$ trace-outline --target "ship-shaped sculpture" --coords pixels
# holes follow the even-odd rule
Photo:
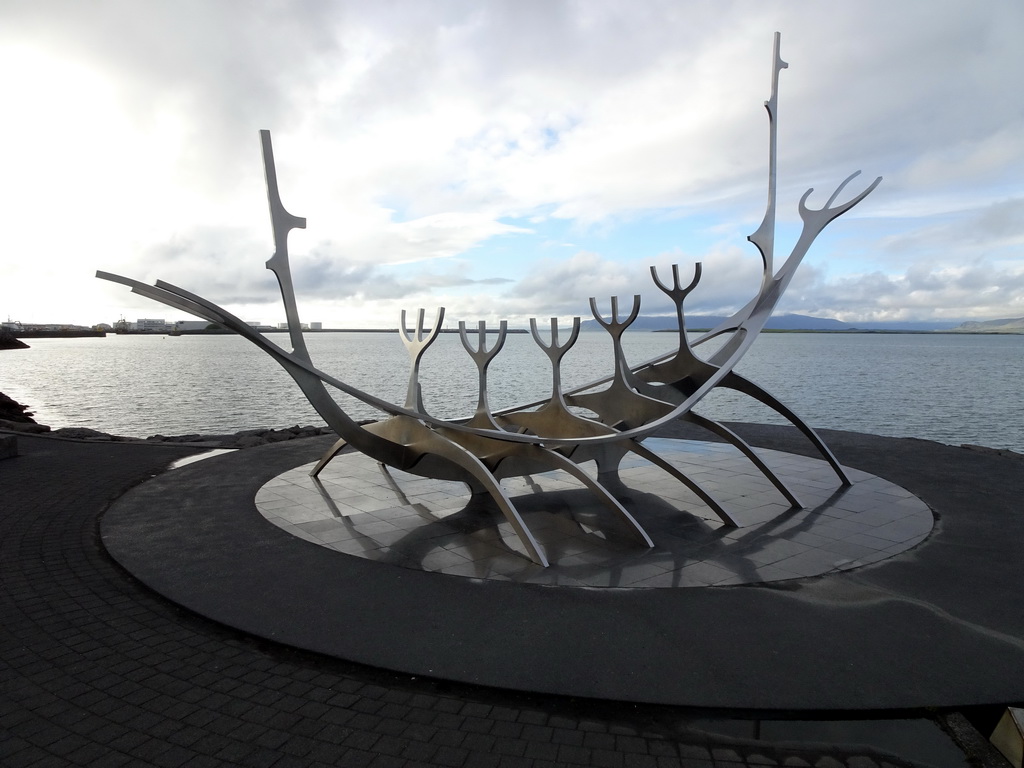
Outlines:
[[[674,302],[678,324],[678,350],[635,367],[627,365],[621,336],[639,314],[641,298],[634,295],[629,315],[620,316],[617,297],[611,297],[611,314],[605,317],[591,297],[592,315],[613,338],[614,375],[568,391],[561,386],[560,362],[579,336],[580,318],[575,318],[567,339],[561,340],[557,319],[550,320],[550,340],[544,341],[535,319],[530,321],[532,336],[551,361],[552,392],[549,399],[495,412],[488,405],[487,369],[504,344],[507,325],[504,320],[489,349],[485,322],[478,322],[475,342],[464,321],[458,324],[462,343],[478,369],[478,404],[470,417],[452,420],[436,418],[425,411],[418,375],[420,362],[442,327],[445,310],[440,307],[428,331],[423,308],[411,330],[403,311],[400,332],[410,357],[411,367],[405,404],[392,403],[358,389],[316,367],[309,354],[301,328],[289,262],[287,239],[292,228],[306,228],[305,219],[290,214],[281,202],[269,130],[260,132],[275,249],[266,265],[278,278],[288,323],[291,351],[271,342],[228,311],[202,297],[164,281],[151,285],[101,271],[96,276],[126,285],[137,293],[230,329],[269,354],[292,376],[306,398],[340,438],[311,471],[314,476],[342,449],[356,449],[386,466],[422,476],[466,482],[474,493],[490,495],[534,562],[547,567],[548,558],[499,481],[561,469],[589,488],[642,546],[653,547],[650,536],[606,487],[625,455],[632,453],[665,470],[690,489],[727,525],[737,525],[726,508],[696,482],[643,444],[644,439],[675,420],[685,420],[706,429],[735,446],[754,463],[794,508],[803,505],[745,441],[724,425],[697,414],[694,409],[715,387],[726,387],[752,397],[784,416],[814,444],[845,486],[851,484],[842,467],[814,430],[772,395],[734,370],[769,318],[815,238],[830,222],[862,201],[882,181],[880,177],[847,202],[835,202],[857,171],[841,183],[820,210],[806,206],[812,188],[798,201],[803,230],[783,266],[774,270],[778,82],[780,71],[788,66],[780,57],[778,33],[773,48],[771,96],[765,104],[769,121],[768,199],[764,218],[749,240],[760,250],[764,276],[757,294],[728,320],[693,340],[687,339],[683,303],[702,277],[699,262],[685,287],[675,264],[669,283],[651,266],[652,281]],[[382,412],[381,420],[359,425],[332,398],[328,386],[346,393]],[[726,341],[708,358],[698,357],[693,348],[722,336]],[[580,466],[591,460],[597,464],[596,480]],[[596,419],[579,415],[580,408],[596,414]]]

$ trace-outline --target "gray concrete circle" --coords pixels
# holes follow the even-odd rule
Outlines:
[[[568,588],[449,576],[347,557],[282,531],[257,512],[253,499],[262,486],[283,472],[314,460],[330,441],[314,439],[250,449],[167,472],[131,490],[114,503],[101,520],[102,539],[110,554],[143,583],[188,609],[251,634],[315,652],[405,673],[524,691],[602,699],[743,710],[866,711],[966,706],[1024,700],[1024,585],[1019,565],[1024,531],[1024,473],[1019,459],[925,442],[830,431],[823,434],[845,466],[857,468],[907,489],[935,511],[938,521],[931,535],[915,547],[881,562],[839,573],[767,583],[685,589]],[[755,426],[738,428],[753,443],[792,454],[808,451],[795,429]]]
[[[256,494],[255,506],[266,519],[291,534],[338,552],[400,567],[464,577],[566,587],[678,588],[764,583],[853,569],[886,559],[917,545],[930,533],[935,519],[927,506],[906,489],[858,470],[850,470],[853,486],[843,486],[826,461],[762,449],[761,457],[805,505],[795,509],[756,467],[734,447],[725,444],[660,438],[645,441],[646,446],[713,492],[740,526],[728,527],[694,493],[669,474],[637,457],[624,460],[613,492],[655,541],[653,549],[638,545],[618,519],[576,480],[561,470],[502,482],[552,563],[546,569],[531,562],[512,527],[494,507],[471,497],[466,484],[420,477],[384,467],[357,451],[337,456],[316,479],[309,476],[312,463],[296,467],[269,480]]]

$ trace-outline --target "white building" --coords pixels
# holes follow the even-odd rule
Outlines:
[[[208,321],[204,320],[189,321],[183,320],[179,320],[174,323],[174,329],[180,331],[186,331],[205,330],[210,324]]]
[[[135,330],[146,332],[163,332],[173,329],[164,319],[141,318],[136,320],[135,325]]]

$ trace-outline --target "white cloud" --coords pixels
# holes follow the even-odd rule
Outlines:
[[[1024,52],[1015,37],[1024,24],[1024,7],[1012,0],[995,0],[982,11],[961,2],[866,2],[854,4],[615,2],[367,3],[184,2],[158,5],[102,0],[93,4],[9,2],[0,34],[0,95],[10,107],[0,132],[8,156],[0,204],[15,225],[8,233],[7,287],[0,287],[0,310],[30,320],[100,321],[147,305],[89,277],[96,268],[167,279],[269,312],[276,286],[262,267],[270,248],[256,130],[272,128],[284,203],[310,225],[291,240],[297,278],[321,318],[390,324],[391,301],[444,301],[484,314],[578,313],[589,295],[628,295],[650,284],[643,259],[627,262],[602,251],[603,234],[625,236],[669,213],[679,224],[678,253],[705,260],[705,276],[692,301],[713,312],[749,295],[747,271],[758,265],[741,239],[701,256],[691,242],[759,219],[765,188],[766,123],[760,104],[767,96],[771,34],[779,28],[790,69],[781,74],[779,221],[791,227],[797,198],[808,185],[826,191],[855,169],[886,177],[883,186],[830,233],[798,274],[799,304],[825,313],[892,312],[994,316],[1016,307],[1024,156],[1024,105],[1012,92],[1009,73],[1024,71]],[[924,261],[949,285],[969,258],[983,258],[1007,280],[998,290],[959,294],[954,289],[921,291],[896,273]],[[575,255],[562,265],[494,254],[495,243],[544,243],[546,226],[566,221]],[[325,302],[331,295],[350,298],[344,309]],[[729,288],[721,274],[738,277],[743,288]]]
[[[884,240],[883,244],[886,250],[897,253],[904,252],[914,253],[925,249],[942,254],[948,257],[972,258],[982,255],[993,255],[1007,248],[1015,248],[1024,245],[1024,197],[1000,201],[977,209],[963,212],[951,219],[928,223],[916,229],[910,229]]]
[[[1024,317],[1024,267],[999,268],[983,260],[971,265],[948,267],[919,262],[901,274],[891,275],[878,272],[851,275],[829,280],[817,273],[807,285],[795,287],[781,303],[785,311],[835,318],[849,322],[880,320],[947,320]]]
[[[507,293],[505,299],[519,303],[515,314],[529,316],[532,307],[538,316],[556,315],[561,316],[581,315],[586,319],[590,318],[589,298],[594,296],[601,311],[608,312],[611,296],[619,296],[620,307],[630,307],[632,295],[642,295],[642,313],[647,314],[674,313],[674,306],[654,284],[650,272],[650,266],[655,266],[662,281],[671,284],[672,264],[678,264],[681,284],[687,285],[692,277],[696,260],[702,263],[701,280],[686,301],[685,308],[689,314],[716,314],[737,309],[754,296],[760,286],[761,262],[751,249],[728,248],[696,259],[679,252],[666,253],[651,259],[612,261],[597,254],[581,251],[566,259],[541,261]]]

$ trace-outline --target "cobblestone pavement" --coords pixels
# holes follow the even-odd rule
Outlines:
[[[774,744],[707,734],[686,724],[693,714],[672,709],[538,697],[399,676],[258,641],[186,612],[139,585],[106,555],[98,538],[98,515],[115,497],[196,449],[170,446],[91,443],[20,436],[20,456],[0,461],[0,766],[161,766],[167,768],[233,765],[284,768],[292,766],[492,766],[504,768],[581,765],[617,768],[680,766],[816,766],[822,768],[918,765],[905,759],[862,748],[807,744]]]

